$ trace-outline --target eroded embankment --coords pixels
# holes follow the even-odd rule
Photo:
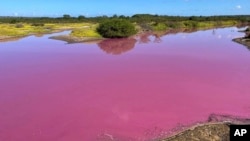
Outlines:
[[[160,140],[162,141],[229,141],[230,125],[235,124],[248,124],[250,123],[250,119],[244,118],[228,115],[221,115],[211,114],[208,119],[206,123],[196,125],[183,131],[181,131],[172,136],[169,137],[165,139]]]
[[[245,37],[233,39],[233,41],[234,41],[241,44],[245,46],[249,49],[250,49],[250,30],[249,32],[250,28],[249,27],[244,31],[242,32],[245,32],[246,36],[245,34]]]

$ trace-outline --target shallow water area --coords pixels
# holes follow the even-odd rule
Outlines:
[[[68,34],[66,32],[46,35],[42,37],[30,36],[17,41],[0,43],[0,140],[7,141],[22,141],[26,140],[49,141],[101,141],[105,140],[128,141],[141,141],[152,140],[166,136],[174,129],[182,126],[195,124],[199,122],[206,122],[211,114],[230,115],[246,118],[250,118],[250,75],[250,51],[245,47],[232,41],[233,38],[244,36],[244,33],[236,32],[240,29],[231,27],[187,33],[180,33],[161,36],[153,35],[142,35],[135,38],[124,39],[106,40],[99,42],[70,44],[60,41],[48,39],[52,35]]]

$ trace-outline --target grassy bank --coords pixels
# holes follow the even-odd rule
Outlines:
[[[145,26],[149,28],[146,30],[159,31],[163,31],[177,29],[202,29],[200,30],[205,29],[216,28],[221,27],[236,26],[240,24],[240,22],[231,20],[233,21],[219,21],[221,22],[215,21],[185,21],[167,22],[158,23],[156,22],[149,23],[147,24],[149,25]]]
[[[70,35],[70,36],[79,37],[94,37],[99,38],[97,37],[101,38],[101,36],[96,30],[98,26],[98,24],[88,24],[86,25],[81,27],[75,28],[73,29]]]
[[[0,24],[0,35],[1,39],[7,38],[22,37],[30,35],[38,35],[45,34],[62,31],[65,30],[72,30],[72,31],[71,35],[77,37],[88,36],[92,37],[92,36],[96,37],[100,37],[100,35],[95,31],[97,26],[97,24],[87,23],[56,23],[36,24],[21,23],[13,24],[9,24],[4,23]]]
[[[87,17],[82,17],[74,18],[76,17],[64,18],[57,18],[39,17],[35,18],[15,17],[0,17],[0,40],[11,38],[17,38],[24,37],[30,35],[40,35],[67,30],[72,30],[69,36],[71,37],[78,38],[90,37],[91,38],[102,38],[100,34],[96,31],[99,24],[113,19],[121,19],[126,20],[132,23],[136,28],[139,33],[147,31],[156,32],[163,32],[167,33],[171,31],[195,30],[201,30],[215,28],[223,27],[236,26],[250,23],[250,16],[245,15],[241,16],[212,16],[208,17],[200,16],[183,17],[177,16],[163,16],[144,14],[138,14],[130,17],[122,16],[117,16],[109,17],[105,16],[93,17],[85,18]]]

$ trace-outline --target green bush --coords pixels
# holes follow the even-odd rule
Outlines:
[[[198,22],[194,21],[184,21],[183,24],[184,24],[186,28],[197,28],[198,26]]]
[[[110,19],[100,24],[98,28],[97,27],[97,32],[102,36],[106,38],[119,38],[128,37],[136,33],[136,30],[134,25],[128,21],[123,19]]]
[[[155,24],[151,26],[153,26],[153,30],[158,31],[163,31],[167,30],[167,28],[166,24],[162,23],[155,23]]]

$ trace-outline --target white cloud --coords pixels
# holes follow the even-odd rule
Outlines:
[[[237,5],[236,7],[237,9],[241,9],[242,8],[241,5]]]

